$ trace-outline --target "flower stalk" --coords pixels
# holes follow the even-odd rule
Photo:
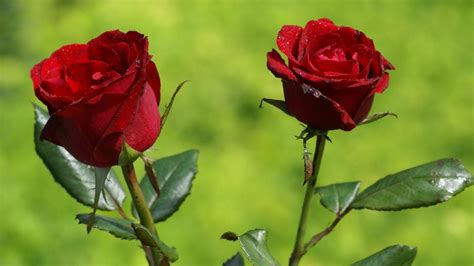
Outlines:
[[[299,222],[294,248],[289,261],[289,266],[295,266],[299,265],[301,258],[305,253],[304,242],[304,238],[306,231],[307,223],[309,212],[310,205],[314,194],[320,167],[325,144],[326,138],[323,134],[317,136],[315,151],[312,164],[312,173],[307,183],[307,187],[304,198]],[[307,165],[305,162],[305,174],[307,171]],[[304,146],[306,141],[304,138]]]
[[[141,224],[146,227],[149,231],[158,236],[154,223],[152,215],[147,203],[146,203],[144,195],[139,185],[134,168],[133,163],[129,163],[122,166],[122,171],[123,173],[134,204],[136,208]],[[156,266],[160,265],[162,257],[159,251],[156,247],[149,247],[144,246],[145,253],[149,248],[151,252],[151,258],[146,258],[151,261],[150,266]]]

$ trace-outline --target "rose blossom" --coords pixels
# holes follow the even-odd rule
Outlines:
[[[138,151],[144,151],[154,143],[160,132],[160,116],[158,108],[160,97],[160,80],[156,67],[148,53],[148,40],[144,35],[133,31],[125,33],[116,30],[106,32],[85,44],[74,44],[63,46],[46,59],[33,67],[31,71],[35,94],[47,107],[51,116],[41,133],[41,138],[62,146],[81,162],[98,167],[105,167],[117,164],[124,138],[129,146]]]
[[[373,41],[363,33],[350,27],[336,26],[331,20],[325,18],[309,21],[304,27],[284,25],[277,36],[277,44],[280,51],[288,57],[287,65],[277,51],[273,50],[267,54],[267,67],[277,77],[282,79],[285,101],[289,112],[300,121],[316,129],[325,130],[341,129],[350,131],[367,116],[372,105],[375,93],[381,93],[387,88],[389,81],[389,74],[385,71],[395,69],[375,48]]]

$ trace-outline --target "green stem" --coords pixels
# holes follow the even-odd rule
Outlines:
[[[129,163],[122,166],[122,171],[124,175],[128,188],[130,192],[140,220],[140,223],[148,229],[154,234],[158,236],[155,227],[153,218],[147,203],[146,203],[144,195],[138,183],[133,163]],[[156,266],[160,265],[161,259],[162,257],[159,251],[156,247],[149,247],[151,250],[152,258],[152,265]]]
[[[316,143],[315,152],[313,159],[312,168],[312,174],[308,182],[303,204],[300,218],[296,238],[294,248],[289,261],[289,266],[295,266],[299,265],[299,261],[304,254],[303,239],[306,231],[308,214],[309,214],[309,208],[311,204],[312,197],[313,197],[317,181],[317,179],[320,167],[326,139],[324,136],[318,135]]]

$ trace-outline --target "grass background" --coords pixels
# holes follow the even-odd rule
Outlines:
[[[339,24],[352,26],[363,31],[375,41],[377,47],[398,69],[391,73],[391,85],[383,95],[378,95],[372,111],[391,111],[399,114],[399,119],[389,118],[349,132],[331,132],[332,144],[327,145],[319,184],[361,179],[363,188],[386,174],[444,157],[460,158],[469,170],[474,170],[473,137],[473,1],[467,1],[254,1],[160,1],[0,0],[0,237],[0,265],[144,265],[144,258],[136,242],[119,241],[96,229],[89,235],[74,219],[75,214],[90,211],[72,200],[52,178],[33,150],[33,102],[38,103],[34,96],[28,70],[60,46],[69,43],[83,43],[109,29],[137,30],[149,36],[150,48],[162,78],[162,98],[165,103],[178,83],[187,79],[192,80],[179,95],[165,129],[149,155],[156,158],[177,153],[190,148],[200,148],[199,171],[190,196],[177,214],[157,227],[163,240],[178,248],[180,259],[175,265],[219,265],[238,250],[238,244],[219,240],[220,233],[230,230],[241,233],[254,228],[269,229],[269,246],[275,257],[285,265],[292,247],[303,194],[301,144],[292,137],[302,129],[297,121],[270,107],[258,108],[260,97],[282,98],[281,84],[266,68],[265,53],[275,46],[276,33],[283,24],[303,25],[310,19],[329,17]],[[419,250],[415,265],[474,265],[474,193],[471,189],[444,204],[429,208],[396,212],[353,211],[334,231],[303,259],[302,265],[346,265],[389,245],[399,243],[417,246]],[[320,231],[333,217],[316,203],[312,207],[310,233]]]

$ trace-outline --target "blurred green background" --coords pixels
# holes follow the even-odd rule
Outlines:
[[[74,220],[75,214],[90,211],[69,197],[52,178],[35,153],[33,142],[33,110],[31,102],[39,103],[34,96],[28,70],[63,44],[85,42],[109,29],[136,30],[149,36],[150,48],[162,78],[162,103],[166,103],[177,83],[190,79],[176,101],[166,127],[149,155],[156,158],[173,154],[191,148],[200,148],[199,171],[190,196],[176,215],[157,227],[162,239],[178,248],[180,259],[175,265],[219,265],[239,249],[238,244],[219,240],[220,233],[230,230],[241,233],[254,228],[269,229],[269,245],[274,256],[285,265],[292,247],[303,194],[302,179],[302,146],[294,137],[302,128],[299,123],[267,105],[258,109],[259,100],[263,97],[282,99],[281,83],[266,68],[266,52],[275,47],[276,34],[283,24],[303,25],[310,19],[329,17],[339,24],[352,26],[363,31],[375,41],[377,47],[397,68],[391,75],[391,85],[385,93],[377,97],[373,111],[395,111],[400,118],[388,118],[349,132],[331,132],[332,144],[327,145],[319,184],[361,179],[363,188],[386,174],[444,157],[460,158],[469,170],[474,171],[473,122],[473,48],[474,2],[470,1],[212,1],[159,1],[1,0],[0,12],[0,171],[0,265],[145,265],[143,255],[136,242],[120,241],[97,229],[87,236],[85,228]],[[474,265],[474,191],[469,189],[447,203],[429,208],[399,212],[354,211],[342,221],[334,233],[325,239],[303,259],[302,265],[346,265],[389,245],[399,243],[417,246],[419,250],[415,265]],[[332,215],[315,202],[311,215],[310,233],[319,231],[331,221]]]

